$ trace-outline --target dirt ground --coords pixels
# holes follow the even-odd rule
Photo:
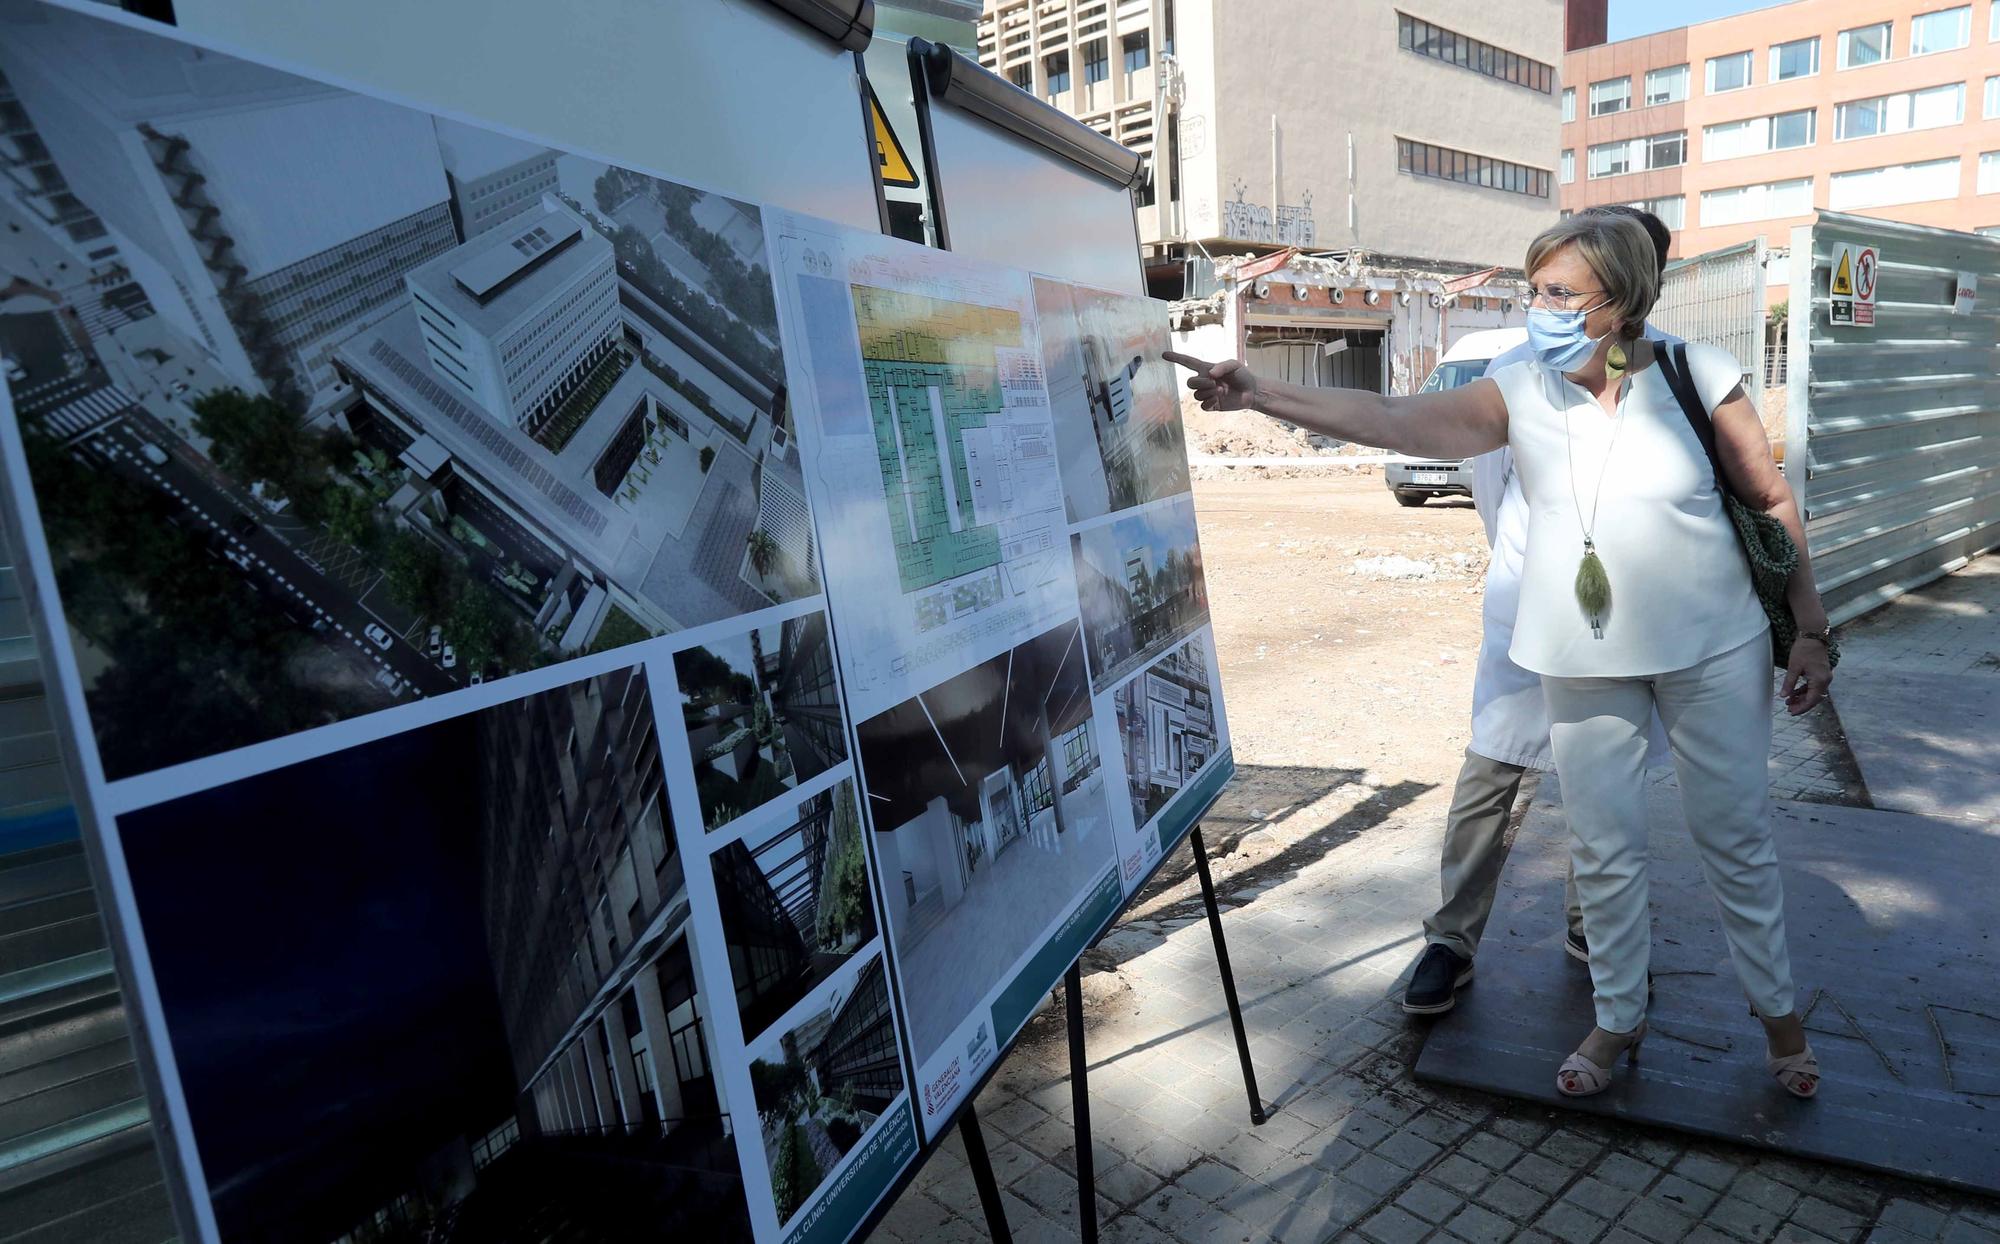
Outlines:
[[[1198,468],[1194,490],[1227,716],[1239,772],[1203,826],[1223,891],[1296,870],[1304,855],[1390,821],[1441,822],[1469,732],[1470,698],[1480,633],[1479,610],[1487,552],[1479,519],[1468,500],[1435,500],[1418,509],[1397,506],[1377,473],[1326,470],[1272,473],[1260,468]],[[1187,853],[1176,853],[1135,905],[1134,917],[1176,919],[1199,911],[1197,882]],[[1279,821],[1318,826],[1308,841],[1268,828]]]

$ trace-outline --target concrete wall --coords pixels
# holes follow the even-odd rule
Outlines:
[[[1478,264],[1517,262],[1529,239],[1555,217],[1555,200],[1398,173],[1399,136],[1551,171],[1560,120],[1558,98],[1398,48],[1397,8],[1389,4],[1301,4],[1286,0],[1183,0],[1176,10],[1188,91],[1181,124],[1183,181],[1189,236],[1244,241],[1299,241],[1319,250],[1360,246],[1381,254]],[[1411,15],[1553,66],[1561,64],[1562,9],[1557,0],[1515,0],[1494,4],[1437,0]],[[1277,237],[1246,237],[1241,219],[1260,220],[1259,209],[1272,215]],[[1310,223],[1310,236],[1286,235],[1281,208]]]

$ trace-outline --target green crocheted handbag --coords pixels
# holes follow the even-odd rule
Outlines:
[[[1695,388],[1684,345],[1673,345],[1659,355],[1661,371],[1709,459],[1716,485],[1748,563],[1753,587],[1770,624],[1774,666],[1788,669],[1791,649],[1800,632],[1787,598],[1789,581],[1799,562],[1798,550],[1787,529],[1779,520],[1742,502],[1730,488],[1718,458],[1712,421]],[[1829,642],[1829,665],[1838,664],[1838,648]]]

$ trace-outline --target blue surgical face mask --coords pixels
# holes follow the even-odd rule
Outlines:
[[[1537,359],[1546,366],[1565,372],[1580,366],[1589,359],[1602,339],[1587,337],[1584,323],[1591,309],[1555,310],[1537,306],[1529,309],[1527,316],[1528,339]]]

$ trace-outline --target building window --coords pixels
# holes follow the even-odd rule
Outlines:
[[[1563,123],[1574,122],[1576,118],[1575,97],[1575,91],[1573,87],[1564,89],[1561,94],[1561,119]],[[1996,8],[2000,8],[2000,0],[1995,0]]]
[[[1808,178],[1736,187],[1702,192],[1700,225],[1708,227],[1807,215],[1812,212],[1812,179]]]
[[[2000,42],[2000,0],[1994,0],[1989,13],[1989,42]]]
[[[1548,170],[1478,155],[1398,137],[1399,172],[1547,199],[1550,194],[1552,178]]]
[[[1566,149],[1561,152],[1560,161],[1560,180],[1562,184],[1572,184],[1575,179],[1575,149]]]
[[[1703,135],[1703,155],[1705,160],[1716,161],[1810,146],[1816,141],[1816,109],[1804,109],[1786,113],[1705,127]]]
[[[1147,32],[1143,31],[1125,35],[1122,41],[1124,72],[1131,74],[1148,67],[1150,63],[1150,52]]]
[[[1745,51],[1720,57],[1710,58],[1706,64],[1706,91],[1711,94],[1720,93],[1745,88],[1752,84],[1752,52]]]
[[[1654,170],[1682,166],[1686,161],[1686,135],[1684,130],[1670,134],[1655,135],[1645,139],[1645,169]]]
[[[1647,137],[1594,145],[1588,149],[1588,176],[1593,179],[1620,175],[1637,171],[1677,167],[1685,163],[1686,139],[1684,130]]]
[[[1843,70],[1875,64],[1889,59],[1893,53],[1892,22],[1884,22],[1841,31],[1838,36],[1837,59],[1838,68]]]
[[[1964,120],[1964,83],[1951,83],[1918,91],[1844,102],[1835,106],[1837,141],[1955,125]]]
[[[1977,176],[1976,193],[1981,195],[2000,193],[2000,150],[1980,154]]]
[[[1678,231],[1684,227],[1685,205],[1685,196],[1676,195],[1635,201],[1628,206],[1649,212],[1657,217],[1669,230]]]
[[[1032,66],[1027,63],[1022,63],[1011,68],[1008,73],[1010,81],[1018,88],[1024,91],[1032,91]]]
[[[1805,109],[1772,116],[1769,120],[1770,126],[1769,147],[1773,150],[1786,150],[1810,146],[1816,142],[1816,109]]]
[[[1589,116],[1596,117],[1624,111],[1630,107],[1630,96],[1631,80],[1628,76],[1590,84]]]
[[[1988,119],[2000,117],[2000,76],[1990,76],[1985,80],[1983,111],[1983,117]],[[1996,4],[2000,4],[2000,0],[1996,0]]]
[[[1070,60],[1068,52],[1057,52],[1044,57],[1045,90],[1050,99],[1070,89]]]
[[[1554,86],[1554,70],[1552,66],[1399,12],[1399,46],[1404,50],[1473,70],[1487,76],[1545,94],[1551,93]]]
[[[1959,192],[1960,162],[1956,156],[1919,163],[1889,166],[1836,173],[1830,179],[1829,208],[1837,211],[1915,203],[1956,198]]]
[[[1084,43],[1083,50],[1084,82],[1088,85],[1106,80],[1109,75],[1108,44],[1106,39],[1100,38]]]
[[[1820,41],[1818,35],[1772,46],[1770,50],[1770,67],[1769,80],[1775,82],[1817,75],[1820,67],[1819,55]]]
[[[1953,8],[1917,15],[1912,20],[1910,56],[1915,57],[1958,49],[1968,46],[1970,38],[1971,8],[1969,4]]]
[[[1684,64],[1668,68],[1649,70],[1645,79],[1645,105],[1649,107],[1683,101],[1687,96],[1689,67]]]

